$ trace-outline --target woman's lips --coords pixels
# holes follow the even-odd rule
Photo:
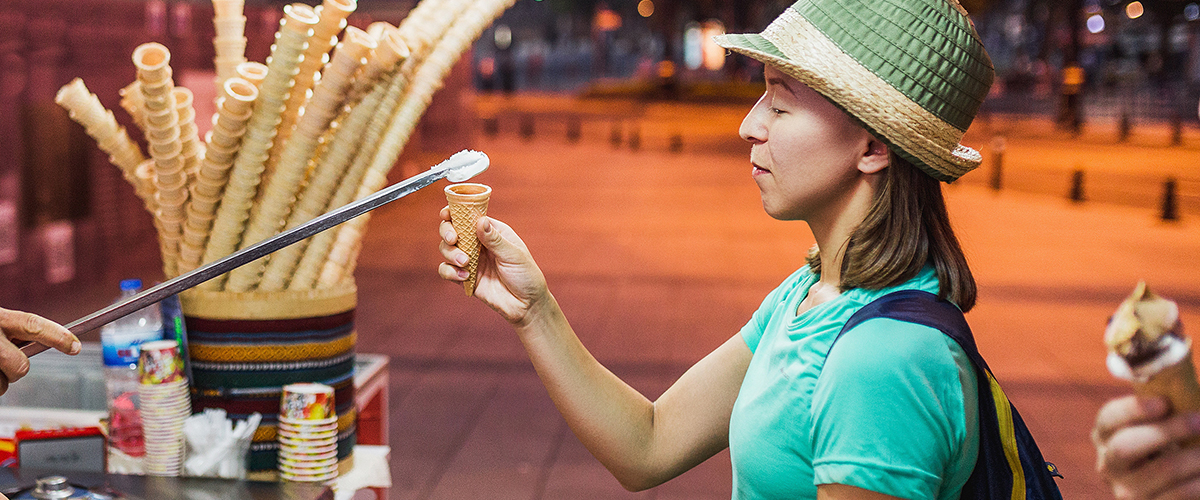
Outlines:
[[[762,175],[770,173],[770,171],[756,164],[752,163],[752,175],[755,176]]]

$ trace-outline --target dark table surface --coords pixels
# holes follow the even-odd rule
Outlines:
[[[74,472],[58,472],[43,470],[0,468],[0,492],[14,499],[23,491],[33,487],[37,478],[55,474],[65,476],[73,486],[100,493],[121,495],[114,497],[132,500],[183,500],[199,498],[243,499],[264,500],[331,500],[333,496],[332,490],[326,486],[279,482],[260,482],[205,478],[174,478]]]

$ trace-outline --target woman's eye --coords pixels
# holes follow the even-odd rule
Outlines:
[[[777,115],[780,115],[785,113],[784,111],[780,109],[775,107],[770,107],[770,112]]]

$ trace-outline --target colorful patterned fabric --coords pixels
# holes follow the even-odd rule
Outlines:
[[[335,314],[309,318],[248,320],[242,319],[211,319],[190,316],[186,317],[193,374],[193,409],[198,412],[208,408],[222,408],[232,419],[241,419],[256,411],[263,415],[262,423],[252,440],[248,467],[253,471],[275,469],[278,447],[276,436],[282,386],[300,382],[316,382],[332,386],[335,391],[335,409],[339,416],[338,456],[343,459],[349,455],[356,441],[355,390],[353,384],[356,336],[353,309]]]

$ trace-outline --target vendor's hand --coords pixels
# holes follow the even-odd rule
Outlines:
[[[1194,446],[1184,448],[1183,443],[1200,435],[1200,414],[1190,413],[1168,416],[1168,403],[1162,398],[1138,398],[1132,395],[1110,401],[1099,411],[1092,436],[1097,452],[1097,470],[1111,484],[1115,497],[1122,500],[1143,499],[1200,499],[1200,447]]]
[[[29,358],[11,341],[14,339],[32,341],[54,348],[71,355],[78,354],[82,347],[76,336],[59,324],[34,314],[0,308],[0,394],[6,392],[9,384],[20,379],[29,371]]]
[[[477,282],[474,295],[499,313],[509,322],[518,325],[527,322],[532,311],[549,297],[544,277],[522,240],[507,224],[488,217],[481,217],[477,224],[476,233],[481,249],[477,272]],[[450,213],[448,207],[441,210],[442,221],[438,229],[442,240],[439,246],[444,260],[438,267],[439,276],[448,281],[463,282],[469,277],[465,266],[468,261],[468,255],[457,247],[458,235],[450,221]]]

